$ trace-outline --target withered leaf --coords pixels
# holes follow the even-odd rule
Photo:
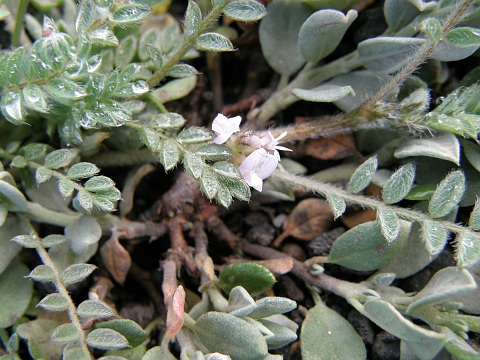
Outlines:
[[[293,267],[293,259],[290,257],[285,257],[285,258],[266,260],[259,260],[255,261],[255,262],[268,268],[273,274],[278,275],[283,275],[291,271]]]
[[[274,241],[273,245],[278,247],[286,237],[291,236],[301,240],[310,241],[316,236],[321,234],[327,230],[333,220],[333,215],[327,202],[321,199],[310,198],[301,201],[288,216],[283,225],[284,232]]]
[[[184,322],[184,310],[185,300],[186,294],[184,288],[180,285],[176,290],[173,295],[172,299],[168,303],[166,324],[167,332],[166,336],[170,339],[174,337],[178,333],[182,327]]]
[[[117,237],[112,237],[106,241],[100,250],[100,254],[105,265],[107,269],[112,276],[118,283],[123,284],[130,269],[131,265],[131,259],[130,254],[120,243]]]
[[[347,228],[352,228],[360,224],[367,222],[374,221],[376,218],[376,211],[371,209],[363,209],[365,210],[360,210],[356,212],[342,216],[341,219]]]

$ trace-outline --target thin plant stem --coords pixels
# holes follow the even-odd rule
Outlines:
[[[85,358],[90,359],[92,358],[86,342],[86,336],[81,323],[77,315],[75,305],[63,283],[59,272],[55,264],[42,244],[40,238],[27,218],[23,216],[21,216],[22,221],[29,227],[36,240],[37,244],[36,251],[43,264],[49,267],[54,272],[54,279],[53,281],[58,292],[63,298],[67,300],[67,313],[71,323],[76,329],[79,335],[79,340],[80,346],[85,356]]]
[[[273,177],[285,182],[294,187],[306,189],[305,190],[319,194],[324,197],[328,195],[337,195],[344,199],[347,203],[359,205],[365,208],[375,209],[383,208],[387,206],[391,208],[396,214],[396,215],[405,220],[413,222],[434,221],[446,229],[454,233],[458,234],[464,231],[465,227],[446,221],[432,219],[426,214],[422,212],[390,205],[387,205],[381,201],[365,196],[353,194],[334,185],[317,181],[310,178],[292,174],[278,170],[273,173]]]
[[[166,76],[167,76],[168,72],[172,66],[180,62],[189,49],[194,45],[196,38],[188,39],[184,39],[184,41],[178,50],[170,57],[168,59],[159,70],[156,71],[148,81],[149,88],[157,87]],[[221,14],[223,7],[214,7],[205,17],[200,24],[199,35],[207,30],[212,27],[216,20]]]
[[[26,12],[28,6],[29,0],[19,0],[18,4],[18,8],[16,16],[15,25],[12,35],[12,37],[11,41],[12,47],[16,47],[20,45],[20,37],[23,26],[24,16]]]

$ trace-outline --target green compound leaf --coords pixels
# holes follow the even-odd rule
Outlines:
[[[105,176],[95,176],[87,180],[84,184],[84,188],[88,191],[92,192],[96,192],[109,189],[115,186],[115,183],[109,178]]]
[[[361,360],[366,359],[366,350],[362,340],[358,334],[349,322],[339,314],[322,303],[319,303],[309,310],[305,319],[302,324],[300,337],[301,345],[302,359],[307,360],[315,360],[319,359],[319,353],[325,359],[344,359]]]
[[[265,7],[260,3],[254,0],[237,0],[229,3],[224,9],[224,15],[234,20],[245,22],[250,22],[259,20],[263,18],[267,13]]]
[[[70,164],[78,153],[78,150],[62,149],[53,151],[46,156],[45,161],[45,166],[50,169],[58,169],[66,166]]]
[[[48,106],[43,92],[40,86],[35,84],[30,84],[23,88],[23,93],[24,105],[32,110],[44,113],[48,111]]]
[[[152,61],[155,68],[156,69],[161,69],[163,66],[163,58],[162,54],[159,49],[158,49],[153,45],[149,44],[146,44],[146,50],[148,54],[148,55]]]
[[[218,312],[210,311],[200,317],[192,328],[196,336],[207,349],[211,352],[218,352],[229,356],[234,359],[241,360],[263,360],[267,356],[268,350],[263,334],[253,325],[242,319],[232,315]]]
[[[115,55],[114,60],[117,68],[123,68],[128,65],[132,63],[135,56],[137,52],[137,39],[134,35],[130,35],[121,40],[118,47],[115,50]]]
[[[225,146],[216,144],[208,144],[200,146],[195,153],[207,160],[225,160],[231,158],[232,154],[231,150]],[[226,165],[218,165],[220,170],[223,166],[224,169]],[[221,162],[222,164],[225,162]],[[229,172],[231,171],[226,170]]]
[[[48,311],[57,312],[64,311],[68,309],[69,304],[67,299],[62,295],[58,293],[53,293],[46,296],[36,305]]]
[[[383,235],[388,242],[394,241],[398,237],[400,230],[400,221],[398,217],[394,211],[390,208],[386,207],[382,207],[377,210],[377,220],[380,225],[381,231]]]
[[[60,276],[63,283],[66,286],[82,281],[88,277],[97,267],[91,264],[73,264],[65,269]]]
[[[410,193],[415,177],[415,166],[413,163],[409,163],[396,170],[392,175],[384,186],[382,192],[382,198],[385,203],[390,204],[394,204],[402,200]]]
[[[345,33],[353,22],[357,17],[357,11],[351,10],[345,15],[341,12],[336,10],[326,9],[320,10],[311,15],[303,24],[299,33],[299,44],[302,55],[307,61],[316,62],[324,58],[334,51],[340,43]]]
[[[150,151],[155,152],[159,151],[161,143],[159,134],[155,131],[151,129],[145,128],[143,128],[139,131],[140,139],[147,147]]]
[[[212,165],[212,170],[219,175],[231,179],[242,179],[240,172],[237,167],[230,163],[225,161],[219,161]]]
[[[345,211],[346,209],[346,203],[344,199],[341,196],[333,194],[327,194],[326,199],[334,215],[334,220],[341,216]]]
[[[355,96],[354,90],[349,86],[341,86],[325,84],[312,89],[301,89],[297,88],[292,90],[293,94],[301,99],[308,101],[315,102],[326,102],[328,103],[338,101],[349,95]]]
[[[42,239],[42,246],[46,248],[49,248],[55,245],[61,244],[67,241],[68,240],[66,236],[57,234],[51,234],[53,235],[49,235]]]
[[[71,180],[62,178],[62,179],[59,180],[57,184],[60,194],[65,198],[67,198],[71,196],[74,190],[75,183],[72,181]]]
[[[6,120],[15,125],[21,125],[24,121],[24,110],[22,98],[18,91],[10,91],[3,95],[0,103],[1,111],[4,116]]]
[[[298,42],[298,33],[303,23],[310,16],[311,11],[299,1],[273,1],[268,7],[268,15],[261,21],[259,29],[259,38],[263,54],[267,62],[276,72],[286,76],[290,76],[299,70],[306,61],[301,54]]]
[[[230,192],[228,187],[223,183],[219,181],[218,186],[217,193],[215,196],[215,200],[221,205],[226,208],[228,208],[231,204],[233,202],[233,198]]]
[[[473,230],[479,231],[480,229],[480,200],[478,196],[477,196],[474,207],[470,215],[469,221],[468,223],[469,227]]]
[[[78,179],[89,178],[97,174],[100,170],[97,166],[91,163],[85,162],[81,162],[71,166],[67,173],[67,177],[70,179]]]
[[[184,24],[184,35],[185,39],[190,40],[194,39],[198,34],[200,30],[200,27],[202,19],[202,14],[199,6],[194,1],[190,0],[187,9],[185,13]]]
[[[151,10],[148,6],[145,6],[134,4],[130,5],[126,5],[119,8],[114,12],[112,18],[113,22],[119,25],[123,26],[133,24],[142,20],[146,18],[150,14]]]
[[[186,120],[182,115],[175,113],[163,113],[154,116],[150,123],[150,127],[155,130],[170,129],[174,129],[181,128],[185,124]]]
[[[95,325],[95,329],[106,328],[111,329],[116,331],[121,334],[126,338],[128,342],[131,347],[136,347],[140,345],[145,341],[147,337],[147,333],[142,329],[142,327],[135,322],[131,320],[125,319],[113,319],[115,320],[106,321]]]
[[[249,201],[249,200],[251,196],[251,190],[247,183],[242,179],[237,180],[233,179],[222,179],[222,182],[226,184],[229,189],[230,193],[236,198],[243,201]]]
[[[216,175],[215,174],[209,167],[204,167],[202,174],[199,179],[200,188],[207,198],[210,199],[214,198],[217,193],[219,185],[219,182]]]
[[[264,266],[251,262],[244,262],[242,263],[238,263],[227,266],[222,272],[220,276],[220,282],[219,284],[225,292],[229,293],[237,286],[241,286],[244,288],[253,296],[260,294],[272,287],[276,281],[275,276]]]
[[[80,336],[78,330],[73,324],[67,323],[68,324],[63,324],[56,327],[51,336],[52,341],[60,343],[73,343],[79,340]]]
[[[170,139],[163,140],[161,148],[159,152],[159,160],[163,165],[166,171],[173,169],[176,166],[180,159],[180,150],[175,140]]]
[[[477,262],[480,258],[480,237],[477,233],[467,230],[465,230],[456,236],[456,252],[455,256],[457,261],[457,265],[463,267],[467,267],[471,266]]]
[[[367,160],[356,169],[354,173],[351,177],[348,186],[348,190],[353,193],[357,193],[365,189],[370,183],[376,171],[378,162],[375,155]]]
[[[420,25],[420,29],[427,37],[430,41],[436,42],[441,40],[442,32],[442,26],[439,20],[434,18],[426,18]]]
[[[33,282],[25,278],[29,274],[29,269],[24,265],[20,263],[11,263],[0,275],[0,302],[3,306],[0,306],[0,329],[4,329],[11,326],[22,317],[30,303],[33,292]]]
[[[215,33],[204,33],[197,38],[195,42],[195,47],[200,50],[206,51],[219,52],[233,51],[234,49],[233,45],[230,40],[226,37],[222,35]]]
[[[38,160],[40,158],[47,154],[49,147],[48,145],[41,143],[31,143],[29,144],[24,146],[19,150],[19,154],[26,158],[27,160],[32,161]]]
[[[119,45],[119,41],[112,30],[106,29],[97,29],[88,33],[89,39],[93,45],[104,47],[113,46],[117,46]]]
[[[360,271],[369,271],[374,270],[386,265],[396,254],[399,249],[401,249],[403,243],[408,236],[409,228],[402,220],[400,223],[400,232],[395,241],[389,241],[385,238],[377,221],[373,221],[358,225],[343,234],[334,242],[328,257],[328,261],[352,269]]]
[[[98,349],[105,350],[111,350],[131,348],[130,347],[127,340],[123,335],[116,331],[111,329],[101,329],[96,329],[87,335],[86,343],[90,346]]]
[[[447,231],[444,227],[437,223],[433,221],[426,220],[422,222],[422,238],[429,253],[434,256],[440,253],[443,249],[446,243],[448,235]]]
[[[44,265],[38,265],[32,270],[28,276],[28,278],[30,278],[36,281],[43,282],[55,281],[56,277],[55,273],[51,267]]]
[[[176,78],[186,78],[190,77],[199,73],[196,68],[190,65],[182,63],[177,63],[170,68],[167,74],[168,76]]]
[[[205,142],[213,139],[213,135],[212,131],[204,128],[192,126],[183,130],[178,134],[177,139],[180,143],[185,144]]]
[[[462,198],[466,189],[464,173],[458,170],[452,172],[446,176],[444,180],[442,180],[433,194],[430,200],[428,209],[429,213],[432,218],[440,218],[450,213],[458,204]]]
[[[445,38],[446,43],[453,46],[460,47],[480,46],[480,31],[478,28],[470,27],[458,27],[448,32]]]
[[[115,312],[111,308],[101,301],[97,300],[86,300],[79,304],[77,311],[77,315],[81,317],[86,318],[92,317],[93,318],[104,319],[116,316]]]
[[[49,169],[44,167],[39,167],[41,168],[36,169],[35,174],[35,182],[36,180],[37,184],[40,184],[49,180],[51,177],[53,173],[53,171]]]
[[[191,153],[187,152],[184,156],[183,161],[184,167],[186,172],[195,179],[197,179],[201,176],[205,164],[203,160],[200,156],[195,153]]]
[[[35,238],[33,236],[27,235],[18,235],[11,239],[11,241],[16,243],[21,246],[25,248],[36,248],[39,246],[38,245]]]

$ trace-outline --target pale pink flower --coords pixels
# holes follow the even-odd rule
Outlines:
[[[242,163],[239,167],[239,170],[243,178],[249,186],[261,192],[263,187],[263,180],[271,175],[275,170],[278,164],[279,160],[276,156],[271,154],[264,148],[260,148],[251,153]]]
[[[236,116],[232,118],[228,118],[222,114],[218,114],[213,121],[212,125],[212,129],[217,135],[213,141],[217,144],[221,144],[225,143],[232,134],[236,132],[240,131],[239,126],[241,122],[241,116]]]
[[[280,155],[278,150],[288,151],[292,151],[292,150],[282,146],[278,145],[279,141],[287,135],[286,131],[284,132],[276,138],[274,138],[270,131],[268,131],[259,136],[255,135],[251,135],[246,138],[246,143],[251,146],[258,149],[262,148],[266,150],[270,155],[274,155],[280,162]]]

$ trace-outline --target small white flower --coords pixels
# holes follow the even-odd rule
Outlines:
[[[278,145],[279,141],[287,135],[286,131],[284,132],[276,138],[274,138],[270,131],[268,131],[259,136],[253,135],[247,137],[246,142],[251,146],[259,149],[262,148],[266,150],[269,154],[274,155],[280,162],[280,155],[278,150],[288,151],[292,151],[292,150],[282,146]]]
[[[240,131],[239,126],[241,122],[241,116],[236,116],[232,118],[228,118],[222,114],[218,114],[213,121],[212,125],[212,129],[217,135],[213,141],[217,144],[221,144],[225,143],[232,134],[236,132]]]
[[[249,186],[261,192],[263,187],[263,180],[271,175],[275,170],[278,164],[279,160],[276,156],[269,153],[264,148],[260,148],[251,153],[242,163],[239,167],[239,170],[243,178]]]

